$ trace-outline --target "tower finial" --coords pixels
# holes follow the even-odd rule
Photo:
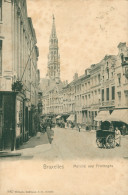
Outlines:
[[[48,74],[49,78],[56,80],[60,80],[60,59],[59,52],[58,43],[58,39],[56,33],[55,18],[53,13],[52,16],[52,28],[50,37],[49,42],[49,47],[48,62]]]
[[[54,13],[53,15],[53,22],[55,20]]]

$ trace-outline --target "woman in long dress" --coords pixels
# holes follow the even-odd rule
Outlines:
[[[117,128],[119,127],[116,127],[115,132],[115,140],[116,146],[120,146],[121,144],[121,133],[119,129]]]

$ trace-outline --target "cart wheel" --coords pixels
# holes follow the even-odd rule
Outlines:
[[[97,138],[96,141],[98,147],[101,148],[103,147],[102,138]]]
[[[114,148],[115,146],[115,139],[113,135],[108,135],[106,139],[106,148]]]

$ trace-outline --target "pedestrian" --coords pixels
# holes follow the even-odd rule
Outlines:
[[[114,127],[112,123],[111,122],[109,129],[110,131],[114,131]]]
[[[81,126],[82,125],[78,124],[78,129],[80,133]]]
[[[122,128],[122,135],[125,136],[126,134],[126,125],[124,124]]]
[[[49,125],[51,130],[52,126],[52,121],[51,120]]]
[[[115,140],[116,146],[120,146],[121,144],[121,133],[119,129],[117,128],[119,127],[116,127],[115,132]]]

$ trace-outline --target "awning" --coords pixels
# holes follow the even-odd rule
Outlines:
[[[106,121],[106,117],[107,119],[110,115],[109,111],[100,111],[96,117],[93,119],[96,121]]]
[[[117,109],[119,110],[114,110],[110,116],[107,118],[106,116],[106,121],[114,121],[123,122],[127,124],[128,124],[128,109]]]
[[[58,119],[62,117],[59,115],[55,118]]]
[[[75,116],[74,115],[70,115],[66,120],[74,122],[73,121],[75,120]]]

